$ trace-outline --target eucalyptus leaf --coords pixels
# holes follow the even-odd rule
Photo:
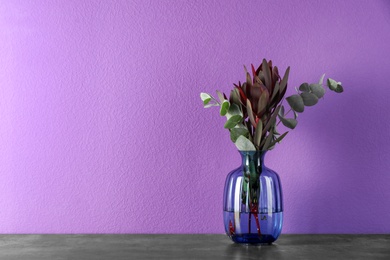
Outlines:
[[[328,86],[330,90],[335,91],[337,87],[338,83],[334,80],[330,78],[328,78],[327,81],[327,86]]]
[[[203,100],[203,104],[206,105],[211,101],[211,98],[208,98]]]
[[[281,117],[279,115],[279,118],[283,124],[285,126],[291,129],[294,129],[296,126],[298,122],[296,119],[291,118],[287,118]]]
[[[254,139],[254,143],[256,146],[260,146],[262,134],[263,126],[262,120],[259,120],[256,127]]]
[[[320,85],[323,85],[323,80],[325,76],[325,74],[323,74],[320,79],[319,82]]]
[[[230,96],[229,100],[231,104],[235,104],[240,105],[240,98],[238,94],[237,96],[237,92],[235,90],[236,89],[231,90],[230,95]]]
[[[249,133],[247,128],[246,127],[242,128],[241,127],[239,128],[234,128],[230,129],[230,136],[231,140],[235,143],[237,140],[239,136],[244,136],[248,138],[249,137]]]
[[[302,83],[299,88],[300,91],[305,92],[310,92],[310,88],[308,83]]]
[[[315,94],[311,93],[304,92],[299,95],[302,97],[304,105],[307,106],[312,106],[316,104],[317,104],[318,100],[318,98]]]
[[[214,106],[220,106],[220,104],[219,103],[211,102],[206,105],[204,105],[204,108],[208,108]]]
[[[228,120],[231,116],[235,115],[239,115],[243,117],[243,114],[241,110],[237,104],[230,104],[229,108],[225,116],[226,116]]]
[[[338,84],[336,89],[335,92],[338,93],[342,93],[344,91],[342,86],[341,83],[342,82],[338,82],[341,84]]]
[[[337,93],[342,93],[343,91],[342,83],[341,82],[337,82],[334,80],[330,78],[328,78],[327,83],[328,86],[330,90],[335,91]]]
[[[309,86],[312,93],[316,95],[318,99],[323,97],[325,93],[325,89],[322,86],[322,84],[310,84]]]
[[[277,130],[276,125],[274,125],[273,129],[272,127],[272,132],[276,135],[280,135],[280,134]]]
[[[297,94],[290,96],[286,98],[287,101],[292,109],[297,112],[301,112],[300,113],[304,111],[304,104],[303,100],[301,96]]]
[[[202,92],[201,94],[200,92],[200,97],[203,102],[204,105],[207,105],[210,101],[212,99],[211,95]]]
[[[236,147],[241,151],[256,151],[256,149],[252,142],[247,138],[244,136],[242,135],[238,137],[235,143]]]
[[[297,119],[298,115],[298,113],[296,111],[292,110],[294,115],[294,119]]]
[[[230,106],[230,105],[229,101],[225,100],[224,100],[221,105],[220,111],[220,115],[223,116],[225,116],[227,113]]]
[[[279,111],[279,114],[278,115],[283,117],[285,113],[285,109],[283,105],[281,105],[281,107]]]
[[[241,115],[234,115],[230,117],[227,121],[224,126],[224,128],[229,129],[234,128],[237,124],[241,122],[243,118]]]

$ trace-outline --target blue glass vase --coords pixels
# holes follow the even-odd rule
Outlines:
[[[281,232],[283,219],[283,211],[282,192],[280,180],[278,174],[264,165],[265,152],[255,151],[239,151],[242,158],[242,165],[228,174],[225,184],[223,205],[224,215],[224,224],[226,233],[235,243],[254,244],[270,244],[278,238]]]

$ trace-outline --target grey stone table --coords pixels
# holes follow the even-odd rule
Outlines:
[[[225,235],[0,235],[0,260],[26,259],[31,260],[38,259],[43,260],[48,259],[52,260],[61,259],[173,259],[274,259],[282,259],[390,259],[390,235],[282,235],[273,245],[255,246],[249,246],[233,244]]]

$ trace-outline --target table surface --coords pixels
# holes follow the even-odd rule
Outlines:
[[[0,235],[0,258],[9,260],[16,259],[21,260],[26,259],[31,260],[38,259],[42,260],[69,259],[170,259],[269,259],[277,260],[282,259],[384,259],[390,260],[390,235],[282,235],[273,245],[253,246],[233,244],[226,235],[162,235],[106,234],[88,235],[84,234],[70,235],[45,234],[43,235]]]

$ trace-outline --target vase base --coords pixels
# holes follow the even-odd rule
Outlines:
[[[271,235],[260,235],[260,236],[257,234],[244,234],[242,235],[237,235],[229,236],[233,242],[240,244],[255,244],[253,245],[260,244],[271,244],[278,238],[276,238]]]

